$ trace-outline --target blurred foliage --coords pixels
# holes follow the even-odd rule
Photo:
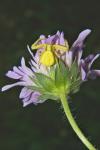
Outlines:
[[[46,35],[55,33],[57,30],[64,31],[66,37],[71,45],[77,36],[79,32],[87,28],[91,28],[93,32],[89,37],[86,47],[84,51],[84,56],[92,52],[96,52],[100,47],[100,14],[99,16],[100,8],[100,1],[83,1],[79,0],[75,1],[69,0],[64,0],[60,1],[56,0],[18,0],[1,0],[0,3],[0,87],[9,82],[4,76],[7,70],[9,70],[13,65],[17,65],[20,63],[20,59],[23,55],[28,61],[29,55],[26,49],[27,44],[31,45],[38,37],[41,34],[46,34]],[[15,88],[5,93],[0,93],[0,150],[61,150],[59,149],[66,150],[85,150],[85,148],[76,136],[67,121],[60,104],[56,103],[53,101],[48,101],[43,104],[37,106],[31,105],[25,108],[22,107],[22,104],[18,97],[20,90]],[[91,141],[100,148],[100,107],[100,80],[96,79],[95,81],[90,81],[82,86],[80,92],[72,96],[70,106],[75,117],[79,125]],[[100,69],[100,62],[98,59],[94,65]]]

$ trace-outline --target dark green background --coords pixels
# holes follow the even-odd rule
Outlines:
[[[77,0],[79,1],[63,0],[9,0],[1,0],[0,3],[0,87],[11,81],[5,78],[4,74],[15,65],[18,65],[22,56],[26,56],[25,57],[27,61],[30,57],[26,49],[27,44],[31,45],[38,37],[41,34],[55,34],[56,30],[64,31],[65,35],[69,42],[70,46],[77,36],[79,32],[87,28],[92,29],[92,33],[87,42],[86,47],[84,51],[84,57],[90,53],[100,50],[100,2],[95,0],[95,1],[89,0],[85,1]],[[37,106],[31,105],[25,108],[22,107],[21,101],[18,97],[20,90],[19,88],[15,88],[11,90],[4,93],[0,93],[0,150],[66,150],[83,150],[87,149],[84,146],[76,136],[72,130],[61,108],[60,104],[56,103],[52,101],[48,101],[44,103]],[[91,81],[84,83],[79,92],[75,95],[73,95],[70,104],[74,117],[75,115],[76,120],[81,128],[90,140],[100,149],[100,79],[96,79],[95,81]],[[100,70],[100,59],[96,61],[93,67],[96,68],[97,66]]]

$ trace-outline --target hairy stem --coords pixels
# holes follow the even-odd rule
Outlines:
[[[69,107],[68,102],[66,99],[66,95],[65,94],[61,94],[60,98],[61,98],[62,105],[64,109],[64,111],[71,126],[77,135],[84,144],[89,150],[96,150],[96,149],[88,140],[84,135],[78,126],[74,118],[73,117]]]

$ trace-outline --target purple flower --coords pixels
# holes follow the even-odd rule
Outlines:
[[[35,104],[41,103],[50,98],[53,99],[58,99],[59,96],[58,96],[60,92],[58,92],[61,88],[63,85],[65,90],[66,88],[66,94],[68,94],[72,91],[77,91],[81,83],[85,81],[89,78],[95,79],[98,76],[100,76],[100,70],[93,70],[92,67],[93,62],[100,56],[100,54],[91,54],[83,60],[82,55],[84,46],[84,42],[88,35],[90,34],[91,30],[88,29],[81,32],[76,40],[73,44],[71,48],[68,50],[69,47],[67,42],[64,38],[64,34],[62,31],[60,34],[59,30],[55,35],[51,36],[49,35],[46,39],[45,35],[41,35],[38,41],[36,41],[33,45],[33,49],[37,49],[35,56],[32,52],[29,47],[30,46],[27,46],[28,50],[32,57],[29,63],[30,64],[30,68],[26,66],[24,58],[21,59],[21,66],[16,67],[15,65],[12,70],[8,71],[6,74],[7,77],[17,80],[17,82],[9,85],[4,86],[1,91],[5,91],[15,86],[21,86],[23,87],[20,94],[19,98],[22,99],[23,105],[23,106],[27,106],[27,105],[32,103]],[[49,58],[53,60],[53,54],[55,59],[55,63],[48,67],[41,63],[40,62],[41,57],[46,51],[50,52],[50,56],[46,55],[47,56],[41,59],[47,58],[46,59],[47,62]],[[73,67],[74,61],[77,65],[77,69],[76,72],[73,72]],[[65,68],[62,64],[60,70],[59,69],[60,61],[63,61]],[[67,69],[67,77],[66,75],[65,77],[66,71]]]

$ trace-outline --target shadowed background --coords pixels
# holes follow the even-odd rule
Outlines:
[[[19,1],[15,0],[4,0],[0,2],[0,88],[7,83],[11,83],[10,80],[5,77],[4,74],[15,65],[20,64],[20,60],[23,55],[27,61],[30,57],[30,56],[26,48],[27,44],[31,45],[38,37],[41,34],[55,34],[57,30],[64,31],[66,37],[69,42],[70,46],[78,36],[79,32],[87,28],[89,28],[93,30],[92,34],[88,38],[84,52],[84,57],[90,53],[94,53],[100,49],[100,1],[79,1],[64,0],[60,1],[56,0],[23,0]],[[62,150],[83,150],[87,149],[84,146],[76,136],[72,130],[64,114],[60,104],[56,103],[52,101],[48,101],[44,103],[37,106],[31,105],[25,108],[22,107],[22,103],[18,96],[20,91],[18,87],[4,93],[0,93],[0,150]],[[80,90],[80,92],[72,96],[70,106],[78,124],[90,140],[100,149],[100,83],[100,79],[96,79],[95,81],[91,81],[84,83]],[[100,70],[100,59],[98,59],[94,65],[94,68],[98,67]]]

